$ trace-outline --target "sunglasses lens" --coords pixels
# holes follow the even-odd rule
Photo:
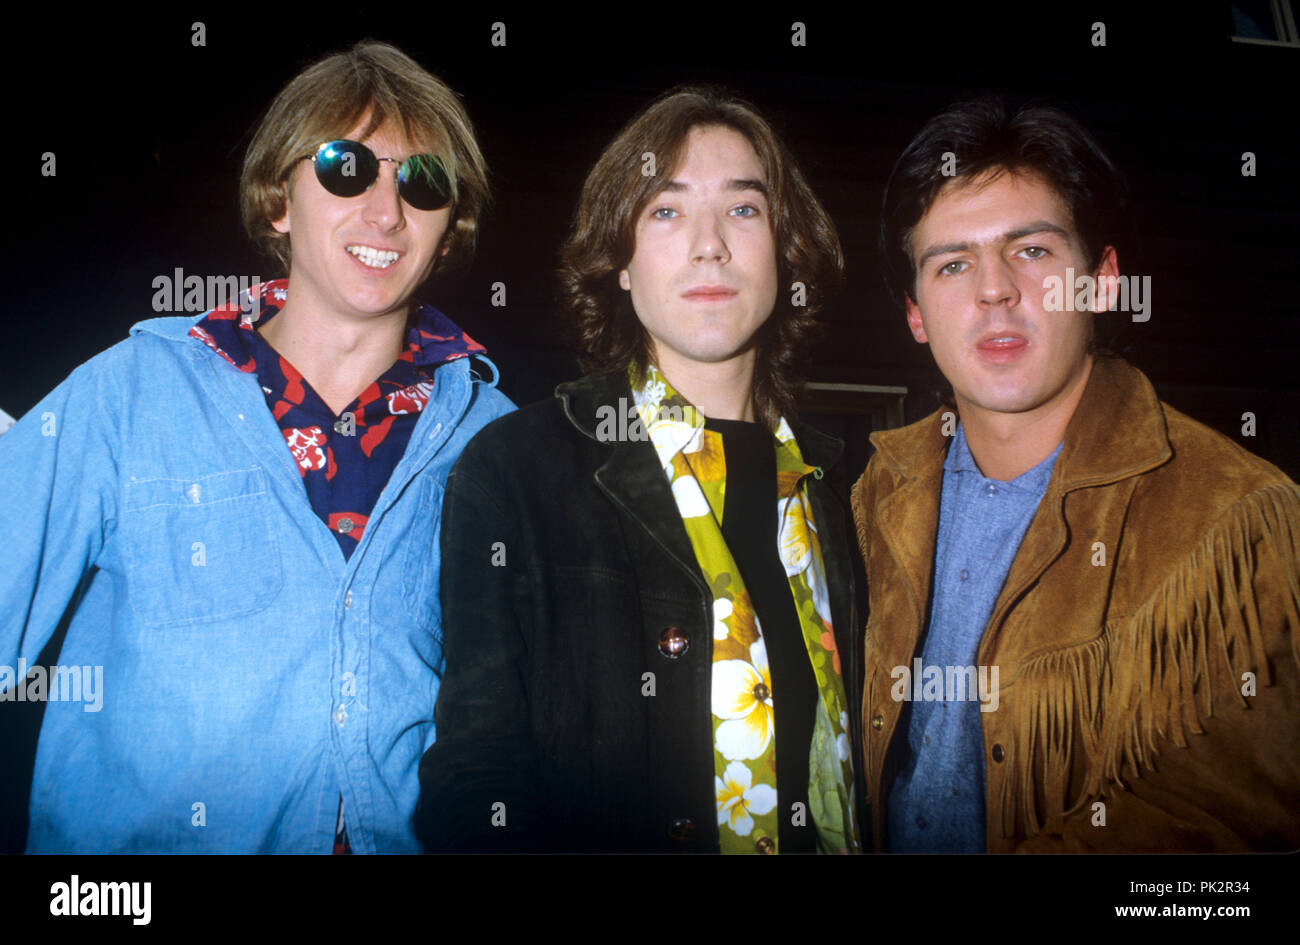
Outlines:
[[[363,194],[378,176],[378,161],[372,151],[360,144],[345,140],[334,140],[321,145],[314,159],[316,175],[324,188],[332,194],[342,197],[352,197]]]
[[[404,200],[417,209],[424,210],[437,210],[446,207],[451,201],[451,188],[449,179],[442,162],[437,156],[427,155],[413,155],[403,163],[398,172],[399,192]]]

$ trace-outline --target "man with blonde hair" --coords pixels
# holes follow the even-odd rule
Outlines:
[[[265,113],[247,152],[240,188],[242,217],[252,237],[283,264],[289,277],[254,286],[241,300],[194,317],[157,318],[135,324],[128,339],[82,365],[0,440],[0,484],[17,497],[15,531],[0,553],[0,596],[10,604],[0,624],[0,688],[34,697],[26,669],[65,618],[69,624],[59,663],[99,671],[98,705],[50,699],[38,748],[30,801],[29,852],[407,852],[419,849],[409,823],[417,797],[416,763],[434,739],[432,716],[441,667],[438,526],[444,479],[469,436],[513,406],[470,366],[485,350],[414,293],[439,266],[470,254],[487,189],[484,165],[468,118],[452,90],[393,47],[368,41],[312,65],[288,83]]]

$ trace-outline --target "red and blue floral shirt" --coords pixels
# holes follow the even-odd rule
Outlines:
[[[337,417],[291,363],[275,351],[256,330],[278,314],[287,300],[288,280],[280,279],[256,285],[249,291],[258,304],[256,317],[236,301],[211,311],[189,330],[193,335],[238,369],[257,375],[268,405],[301,474],[311,506],[337,540],[346,559],[351,556],[364,534],[368,517],[403,454],[433,387],[432,374],[439,364],[486,351],[442,313],[428,304],[415,302],[408,320],[406,346],[395,362]]]

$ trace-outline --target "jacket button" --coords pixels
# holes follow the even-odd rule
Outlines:
[[[342,534],[349,534],[356,525],[350,517],[343,517],[338,521],[337,526],[338,531]]]
[[[670,838],[679,842],[687,842],[695,830],[695,826],[692,820],[688,818],[676,818],[669,824],[667,833]]]
[[[995,762],[1001,763],[1005,757],[1004,747],[999,744],[995,744],[992,749],[992,757]]]
[[[884,720],[882,715],[875,715],[870,722],[873,729],[878,731],[883,728]]]
[[[762,836],[756,841],[755,846],[757,852],[761,854],[775,854],[775,844],[772,838],[766,836]]]
[[[690,644],[689,637],[678,626],[669,626],[662,631],[659,637],[659,650],[661,654],[670,659],[677,659],[686,653]]]

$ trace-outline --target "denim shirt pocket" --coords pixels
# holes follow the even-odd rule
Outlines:
[[[145,625],[157,627],[194,625],[252,615],[267,608],[279,593],[285,577],[265,473],[259,466],[187,478],[132,479],[126,483],[119,532],[123,542],[128,597],[133,614]]]

